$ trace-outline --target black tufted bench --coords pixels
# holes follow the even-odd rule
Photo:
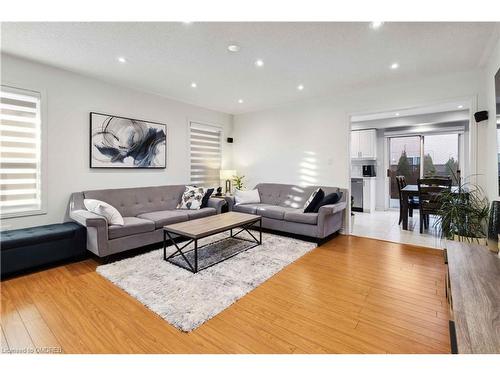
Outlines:
[[[23,271],[36,267],[67,259],[82,257],[86,251],[86,230],[84,226],[71,222],[60,224],[54,224],[36,227],[14,230],[0,232],[1,264],[1,274],[3,278],[6,275]]]

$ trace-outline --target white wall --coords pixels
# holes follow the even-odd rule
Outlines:
[[[233,127],[234,145],[234,168],[240,173],[246,175],[250,186],[260,182],[278,182],[298,184],[311,183],[349,188],[349,114],[393,110],[444,102],[456,99],[469,98],[474,102],[481,88],[480,71],[472,72],[456,73],[412,81],[402,80],[397,84],[373,87],[368,89],[354,90],[340,94],[291,103],[280,107],[257,112],[235,115]]]
[[[495,88],[494,76],[500,68],[500,38],[492,51],[491,55],[487,62],[482,75],[482,81],[484,88],[479,100],[479,106],[480,110],[488,110],[489,118],[488,122],[482,122],[478,129],[478,133],[482,141],[481,145],[486,147],[479,147],[479,154],[478,159],[479,173],[486,174],[486,189],[490,200],[499,199],[498,176],[497,156],[496,117]]]
[[[2,229],[11,229],[60,222],[64,219],[67,203],[71,192],[91,189],[144,186],[168,184],[183,184],[189,182],[188,133],[188,121],[193,120],[223,126],[226,134],[231,133],[232,115],[213,111],[158,96],[113,85],[70,72],[6,55],[1,55],[2,83],[41,92],[46,111],[44,125],[48,131],[47,146],[47,171],[48,191],[47,214],[42,215],[2,220]],[[163,170],[98,170],[89,168],[89,113],[92,111],[100,112],[165,123],[168,127],[167,156],[167,168]],[[230,165],[231,146],[225,143],[223,159]]]
[[[385,210],[388,206],[388,201],[386,191],[388,187],[388,182],[389,178],[387,178],[386,166],[385,166],[389,151],[386,147],[387,140],[384,136],[384,129],[377,129],[377,141],[376,182],[376,210]]]

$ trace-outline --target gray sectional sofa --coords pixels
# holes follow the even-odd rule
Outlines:
[[[229,210],[254,214],[262,216],[262,226],[267,229],[315,238],[318,243],[330,235],[340,230],[342,227],[347,205],[345,200],[348,195],[347,190],[334,187],[319,186],[301,187],[294,185],[267,183],[261,183],[255,187],[259,192],[261,203],[235,205],[234,197],[228,197]],[[326,195],[339,191],[343,193],[340,201],[335,204],[322,206],[317,213],[303,213],[303,206],[313,191],[320,187]]]
[[[133,188],[96,190],[73,193],[69,203],[69,217],[87,228],[87,249],[100,257],[106,256],[127,250],[163,241],[162,226],[170,224],[195,219],[220,213],[225,200],[213,198],[208,199],[208,207],[193,211],[176,209],[185,189],[185,185],[172,185],[170,186],[160,186]],[[83,204],[83,199],[94,199],[101,200],[110,204],[116,208],[124,218],[125,225],[121,226],[115,225],[108,225],[104,217],[97,215],[86,210]]]

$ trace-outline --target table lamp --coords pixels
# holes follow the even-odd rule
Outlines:
[[[236,174],[236,171],[234,170],[220,170],[220,178],[221,180],[225,180],[225,193],[230,193],[231,191],[231,181]]]

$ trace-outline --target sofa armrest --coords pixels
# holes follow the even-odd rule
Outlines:
[[[217,214],[220,214],[222,212],[222,208],[226,203],[226,202],[223,198],[219,198],[213,197],[215,198],[209,198],[208,202],[207,203],[207,207],[215,208],[217,212]]]
[[[320,207],[319,211],[318,222],[318,237],[322,239],[342,229],[344,219],[344,215],[343,211],[347,208],[347,203],[344,201],[333,204],[327,205]]]
[[[225,196],[224,198],[228,205],[228,210],[229,212],[233,211],[233,207],[235,204],[235,200],[234,196]]]
[[[108,224],[106,218],[102,216],[98,215],[87,210],[75,210],[70,212],[70,218],[82,225],[86,227],[96,227],[101,226],[107,229]]]
[[[87,249],[99,256],[102,256],[104,250],[106,250],[108,245],[108,225],[107,220],[103,217],[86,210],[74,210],[69,213],[71,219],[87,228]]]
[[[321,207],[320,208],[318,212],[321,215],[331,215],[342,211],[346,209],[347,205],[346,202],[339,202],[335,204],[325,205]]]

